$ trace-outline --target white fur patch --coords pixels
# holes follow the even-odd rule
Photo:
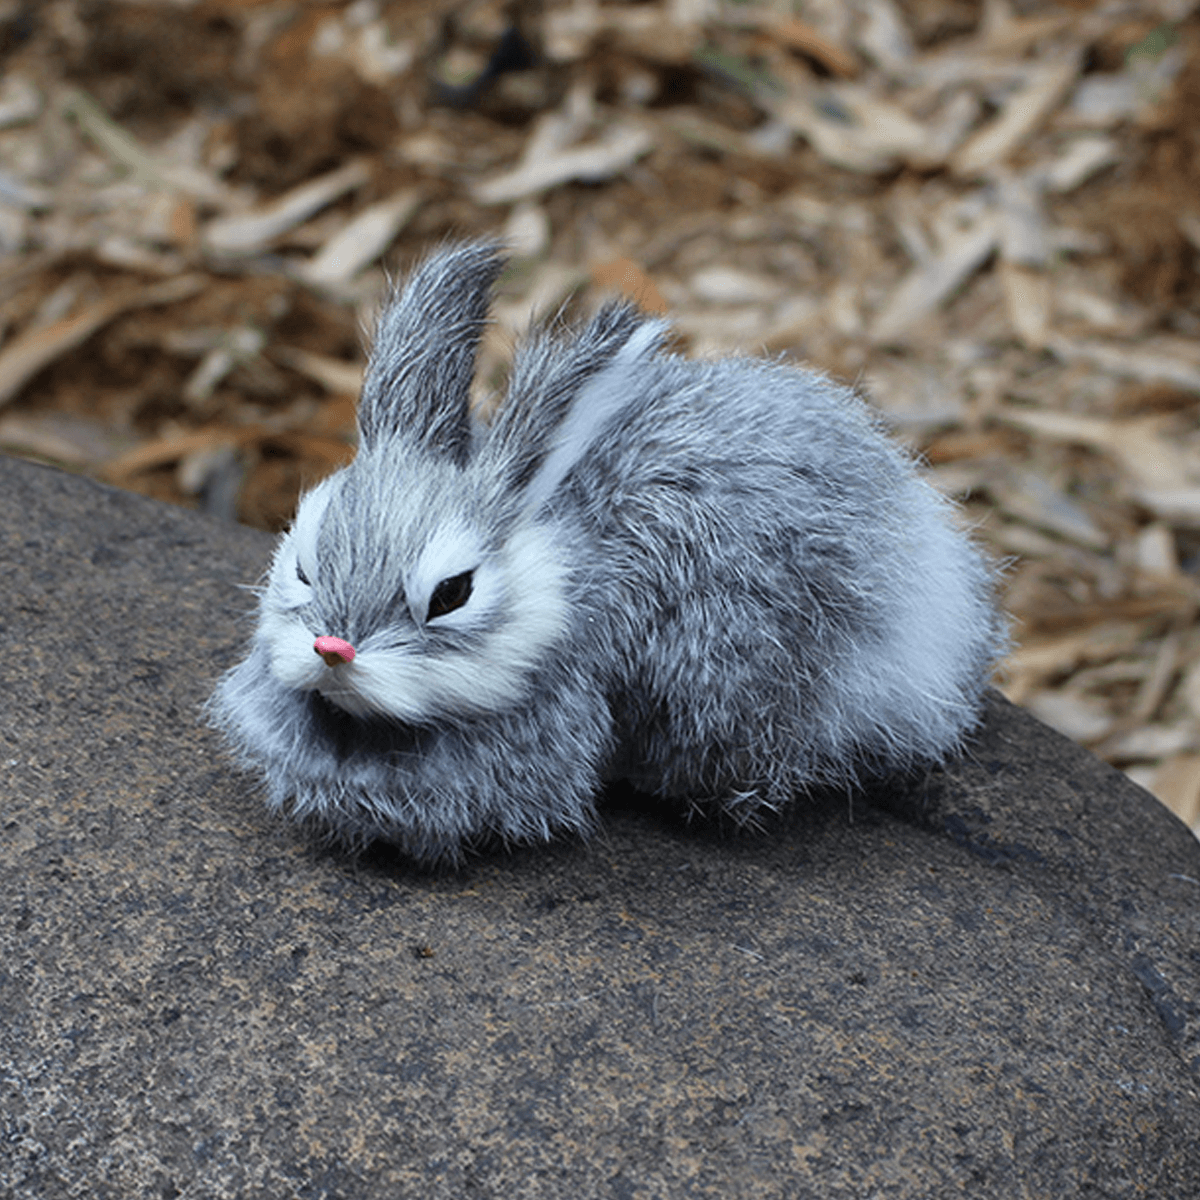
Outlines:
[[[266,606],[262,614],[259,631],[268,648],[272,673],[286,686],[300,690],[309,690],[319,685],[323,673],[328,669],[313,647],[314,636],[297,614]]]
[[[278,545],[270,568],[268,589],[271,602],[285,609],[297,609],[312,600],[312,585],[318,576],[317,545],[323,518],[333,492],[333,480],[329,478],[302,497],[290,530],[282,537]],[[300,571],[310,581],[306,584],[300,577]]]
[[[475,572],[471,595],[464,606],[437,619],[440,626],[474,624],[473,616],[482,612],[480,589],[484,548],[478,536],[464,526],[456,523],[442,528],[428,543],[405,581],[405,592],[414,622],[424,626],[431,596],[439,583],[468,571]]]
[[[855,683],[865,700],[861,712],[902,713],[902,719],[914,719],[914,698],[919,696],[921,725],[944,745],[952,742],[967,713],[959,676],[965,652],[979,642],[979,629],[990,619],[985,600],[974,592],[969,546],[954,529],[945,510],[949,505],[924,484],[912,525],[912,536],[903,547],[911,567],[903,589],[896,588],[898,607],[893,624],[895,641],[893,650],[883,669],[875,658],[859,663]]]
[[[300,566],[310,581],[315,581],[317,574],[317,545],[325,513],[335,489],[334,477],[331,476],[320,483],[301,498],[290,534]]]
[[[298,556],[295,538],[289,534],[282,539],[272,562],[268,587],[271,601],[284,609],[296,609],[310,602],[312,595],[311,584],[304,583],[297,572]],[[312,578],[306,571],[306,577]]]

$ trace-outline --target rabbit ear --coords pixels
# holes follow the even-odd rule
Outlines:
[[[510,488],[523,493],[522,507],[534,511],[550,498],[569,471],[585,455],[597,437],[639,393],[638,378],[642,360],[658,349],[668,327],[662,321],[646,321],[635,308],[619,303],[608,305],[570,341],[561,341],[546,333],[526,344],[516,358],[506,400],[501,405],[490,430],[486,452],[507,474]]]
[[[442,250],[422,263],[381,311],[360,400],[358,418],[361,442],[368,446],[398,432],[462,463],[466,461],[470,439],[469,396],[479,343],[488,311],[492,287],[504,264],[497,245],[474,243]]]

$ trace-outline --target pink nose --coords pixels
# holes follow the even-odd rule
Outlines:
[[[342,639],[331,636],[321,636],[314,641],[314,651],[320,655],[329,666],[334,667],[344,663],[349,663],[355,658],[356,652],[352,645]]]

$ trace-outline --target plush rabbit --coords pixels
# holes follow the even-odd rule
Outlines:
[[[244,759],[264,775],[270,804],[352,845],[384,838],[422,862],[451,859],[484,834],[520,843],[593,827],[597,794],[606,779],[627,779],[643,791],[748,817],[816,788],[846,786],[946,759],[976,720],[989,667],[1005,641],[988,571],[939,498],[853,394],[816,373],[752,359],[689,362],[662,349],[667,327],[622,305],[609,306],[569,338],[542,331],[518,351],[507,396],[486,428],[474,428],[467,400],[492,286],[503,263],[492,245],[449,247],[426,261],[384,308],[360,402],[358,458],[307,493],[273,557],[248,657],[219,681],[210,712]]]

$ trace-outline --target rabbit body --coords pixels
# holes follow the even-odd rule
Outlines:
[[[989,666],[1005,642],[986,567],[939,498],[851,392],[812,372],[751,359],[696,363],[662,352],[663,325],[612,306],[567,340],[543,332],[517,352],[507,397],[486,429],[473,428],[467,406],[475,355],[500,261],[490,245],[445,249],[425,263],[383,311],[359,407],[360,449],[355,461],[308,492],[274,556],[248,657],[220,680],[210,712],[244,759],[264,774],[270,803],[350,844],[385,838],[419,861],[453,858],[482,834],[523,842],[593,825],[595,797],[606,779],[623,778],[651,793],[724,809],[743,819],[819,786],[850,785],[945,759],[976,720]]]

